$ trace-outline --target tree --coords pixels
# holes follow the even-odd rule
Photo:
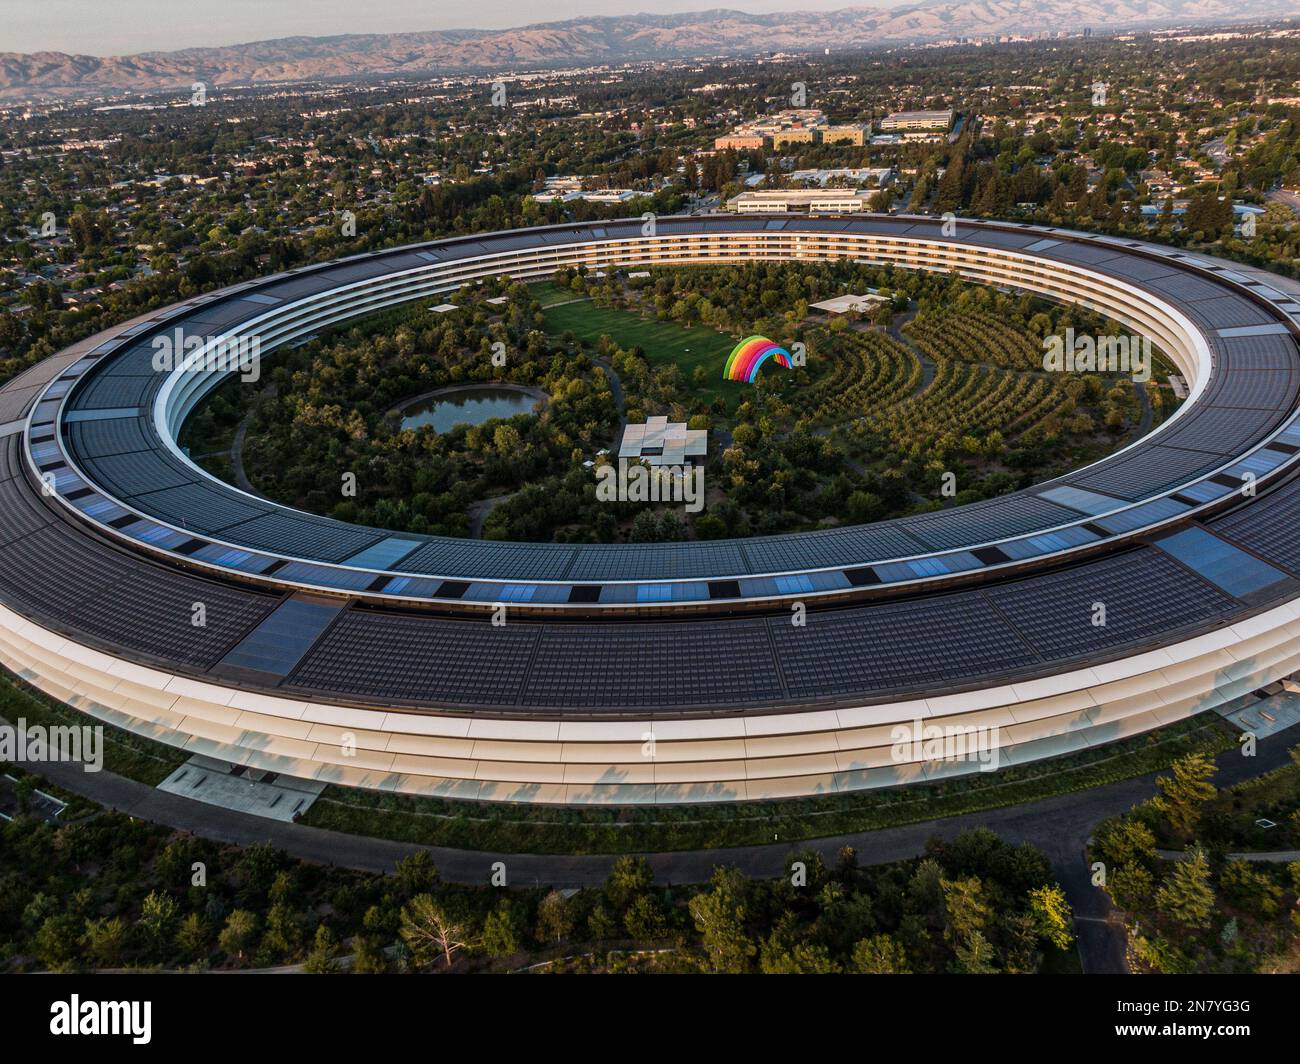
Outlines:
[[[296,952],[302,944],[302,929],[295,911],[288,905],[282,902],[278,902],[269,909],[266,918],[267,929],[262,942],[263,951],[279,955],[287,955]]]
[[[241,899],[259,899],[269,892],[279,872],[284,869],[288,862],[287,854],[268,843],[262,843],[247,847],[241,851],[237,867],[238,877],[241,883]]]
[[[608,875],[605,886],[605,896],[617,912],[624,913],[636,897],[649,891],[653,885],[653,873],[644,857],[625,855],[616,859]]]
[[[862,974],[909,974],[910,970],[907,963],[906,955],[902,947],[888,934],[880,933],[859,941],[854,947],[852,955],[852,969]]]
[[[745,882],[742,875],[735,870],[720,869],[714,873],[711,890],[693,897],[688,907],[697,929],[702,936],[705,953],[712,970],[721,973],[738,974],[750,970],[750,960],[758,950],[746,932]]]
[[[195,960],[207,956],[209,927],[198,913],[190,913],[182,921],[176,935],[176,945],[181,954],[189,960]]]
[[[449,968],[455,953],[470,948],[471,944],[463,926],[428,894],[416,895],[401,911],[401,936],[419,967],[428,967],[440,954]]]
[[[573,932],[574,920],[571,904],[559,890],[552,890],[539,903],[537,917],[537,936],[539,940],[559,942],[567,938]]]
[[[1146,907],[1152,897],[1155,887],[1154,875],[1145,867],[1137,864],[1117,866],[1107,875],[1105,888],[1114,902],[1119,908],[1131,911],[1139,910]]]
[[[990,903],[979,877],[972,877],[954,880],[941,879],[939,884],[942,892],[944,907],[945,936],[953,943],[965,943],[987,926],[991,916]]]
[[[1060,950],[1068,949],[1073,942],[1071,909],[1060,886],[1053,884],[1031,890],[1029,911],[1038,934]]]
[[[654,897],[648,894],[639,894],[628,908],[624,921],[629,936],[638,941],[647,941],[659,938],[666,932],[666,922],[663,912]]]
[[[937,860],[928,856],[918,863],[908,883],[907,890],[907,902],[910,911],[921,913],[932,913],[939,905],[942,899],[942,889],[943,869]]]
[[[963,185],[965,174],[964,165],[966,152],[969,148],[969,138],[963,137],[952,149],[947,167],[938,184],[938,191],[932,208],[935,213],[943,213],[955,211],[961,206]]]
[[[218,944],[224,952],[242,961],[245,951],[251,943],[257,931],[257,918],[252,912],[242,909],[236,909],[229,914],[218,938]]]
[[[1219,884],[1226,897],[1233,903],[1245,911],[1263,919],[1272,918],[1278,911],[1283,890],[1267,876],[1258,871],[1247,861],[1238,859],[1228,862],[1220,873]]]
[[[171,940],[177,908],[175,900],[168,895],[153,891],[144,900],[138,926],[149,945],[156,949]]]
[[[505,459],[512,459],[517,457],[522,444],[522,440],[517,429],[507,423],[496,426],[493,437],[493,446]]]
[[[38,958],[51,970],[59,970],[69,968],[77,956],[79,945],[83,935],[83,923],[79,917],[69,911],[46,917],[33,938],[33,949]]]
[[[842,969],[833,960],[824,944],[796,943],[788,949],[782,949],[775,943],[776,935],[766,944],[762,954],[761,967],[763,974],[838,974]]]
[[[352,947],[352,963],[350,971],[354,974],[386,974],[390,967],[388,958],[381,946],[378,938],[371,934],[359,934],[354,937]]]
[[[400,861],[397,866],[395,876],[399,891],[406,897],[412,897],[420,893],[427,893],[440,881],[440,874],[427,850],[419,850]]]
[[[88,920],[82,944],[87,955],[98,967],[114,967],[119,963],[126,947],[128,936],[127,925],[118,917]]]
[[[973,931],[966,942],[955,947],[957,971],[964,974],[994,974],[998,971],[994,963],[994,948],[981,931]]]
[[[487,916],[484,926],[482,941],[483,947],[490,956],[497,957],[509,956],[518,952],[520,948],[520,936],[512,908],[507,900],[502,899],[497,908]]]
[[[881,518],[884,514],[884,508],[878,496],[871,492],[855,491],[848,498],[846,504],[846,515],[851,522],[860,524],[873,522]]]
[[[335,974],[340,970],[335,958],[337,950],[336,938],[327,925],[321,924],[316,929],[313,946],[304,963],[303,970],[309,974]]]
[[[603,903],[598,902],[588,915],[587,924],[588,937],[598,941],[610,938],[615,934],[617,926],[609,911]]]
[[[727,529],[724,521],[714,513],[703,513],[693,521],[693,525],[695,533],[698,539],[705,540],[724,538],[727,534]]]
[[[1195,846],[1188,848],[1185,858],[1175,863],[1172,872],[1156,894],[1157,909],[1181,925],[1194,929],[1204,929],[1210,926],[1214,909],[1214,894],[1210,884],[1210,871],[1208,859],[1203,848]]]
[[[1152,806],[1164,814],[1173,828],[1185,836],[1191,835],[1199,821],[1203,805],[1216,795],[1216,789],[1209,781],[1216,771],[1213,763],[1205,754],[1193,753],[1176,760],[1171,767],[1173,777],[1159,777],[1156,782],[1161,794],[1152,801]]]
[[[1156,867],[1157,858],[1155,836],[1147,825],[1138,820],[1127,817],[1116,817],[1103,822],[1098,828],[1096,834],[1096,849],[1103,860],[1114,867],[1127,866]]]

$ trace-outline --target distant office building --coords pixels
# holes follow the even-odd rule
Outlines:
[[[829,127],[823,111],[811,108],[787,109],[740,125],[730,133],[715,138],[715,150],[749,150],[763,148],[780,148],[788,145],[816,143],[822,141],[825,130],[832,128],[844,130],[841,139],[859,138],[855,143],[862,143],[866,136],[858,134],[855,126]]]
[[[601,204],[615,204],[627,202],[639,195],[649,195],[629,189],[612,189],[581,191],[564,191],[556,189],[535,193],[532,198],[541,203],[582,201]]]
[[[939,131],[910,131],[895,133],[885,133],[873,135],[869,142],[871,146],[894,146],[903,144],[922,143],[940,143],[950,139],[952,135]]]
[[[733,133],[715,138],[714,146],[716,150],[751,150],[760,149],[766,146],[767,139],[764,135],[757,133]]]
[[[858,189],[803,189],[754,190],[744,192],[728,201],[727,209],[741,214],[802,212],[815,213],[857,213],[867,210],[871,192]]]
[[[581,191],[584,179],[580,176],[552,176],[544,178],[544,191],[551,192],[570,192]]]
[[[955,112],[951,109],[945,110],[932,110],[899,112],[888,115],[880,124],[881,131],[889,132],[903,132],[924,131],[947,132],[952,126]]]
[[[824,187],[834,180],[840,179],[863,185],[871,184],[882,188],[894,180],[894,170],[890,166],[882,168],[841,168],[796,170],[790,174],[790,180],[807,185],[816,184]],[[759,175],[760,179],[766,175]]]
[[[791,128],[772,133],[772,144],[775,150],[793,144],[810,144],[816,142],[818,132],[812,128]]]
[[[832,125],[821,128],[821,142],[827,144],[841,144],[845,143],[857,146],[866,144],[871,134],[872,127],[870,123],[864,124]]]

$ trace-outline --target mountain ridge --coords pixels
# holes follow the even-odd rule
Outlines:
[[[669,15],[594,16],[497,30],[458,29],[386,34],[301,35],[240,44],[102,57],[47,51],[31,53],[0,52],[0,96],[65,95],[75,93],[186,89],[197,79],[213,85],[251,85],[366,77],[405,76],[708,57],[829,48],[839,50],[969,37],[1056,32],[1061,26],[1102,30],[1254,22],[1300,15],[1300,0],[933,0],[890,8],[847,7],[840,10],[754,14],[723,8]]]

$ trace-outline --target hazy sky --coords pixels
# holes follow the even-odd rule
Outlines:
[[[555,0],[547,5],[510,0],[377,0],[368,4],[361,0],[4,0],[0,5],[0,51],[56,51],[97,55],[111,55],[209,45],[224,45],[296,35],[308,36],[462,28],[504,28],[590,15],[650,12],[663,14],[724,8],[760,12],[876,6],[902,6],[904,0],[632,0]]]

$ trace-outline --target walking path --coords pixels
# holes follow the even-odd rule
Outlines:
[[[1283,851],[1254,851],[1234,852],[1223,854],[1229,860],[1241,860],[1250,862],[1271,863],[1288,863],[1300,861],[1300,850],[1285,850]],[[1160,857],[1167,860],[1183,860],[1187,856],[1185,851],[1163,849],[1159,849],[1155,852]]]
[[[1284,851],[1258,851],[1227,853],[1227,858],[1231,860],[1242,860],[1252,862],[1277,863],[1288,863],[1300,861],[1300,850],[1286,850]]]
[[[888,335],[905,347],[918,359],[922,368],[922,374],[918,383],[910,394],[911,399],[920,395],[932,384],[937,372],[937,364],[914,343],[902,330],[903,326],[910,322],[916,315],[916,310],[908,310],[894,316],[886,330]]]
[[[246,492],[263,499],[268,498],[255,488],[247,475],[243,459],[243,455],[248,428],[254,413],[250,410],[240,422],[234,434],[230,451],[230,459],[232,467],[232,475],[236,486]]]
[[[468,537],[475,539],[480,538],[487,517],[494,508],[517,495],[519,491],[515,491],[471,503],[467,510],[468,522]]]
[[[592,360],[602,371],[608,380],[612,393],[617,405],[620,422],[623,420],[625,412],[625,394],[620,378],[610,362],[604,356],[592,355]]]

